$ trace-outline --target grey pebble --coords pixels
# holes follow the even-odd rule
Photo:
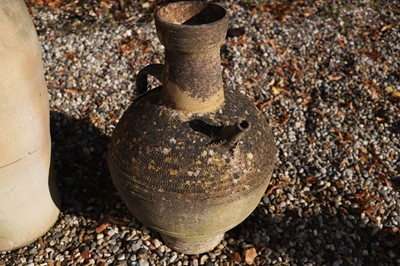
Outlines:
[[[169,257],[169,262],[172,263],[178,258],[176,257],[178,257],[176,252],[172,252],[171,255],[170,259]]]
[[[138,253],[136,254],[147,254],[147,249],[143,248],[139,248],[136,252]]]
[[[140,259],[138,260],[139,266],[149,266],[149,262],[148,261],[143,259]]]
[[[160,239],[159,241],[156,237],[155,240],[154,238],[152,242],[155,247],[156,248],[160,247],[162,245],[160,241]]]
[[[208,260],[208,256],[206,255],[202,255],[200,258],[200,265],[204,265],[207,261]]]
[[[133,243],[131,246],[133,252],[135,252],[141,248],[141,244],[137,243]]]

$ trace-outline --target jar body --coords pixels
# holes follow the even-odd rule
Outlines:
[[[22,0],[2,0],[0,6],[0,122],[0,246],[0,250],[11,250],[29,244],[45,233],[54,224],[60,211],[56,205],[58,199],[56,189],[50,171],[51,144],[49,118],[48,95],[44,77],[39,44],[36,32],[27,9]]]
[[[218,244],[224,233],[241,222],[256,208],[270,181],[275,161],[275,148],[271,132],[263,115],[245,97],[231,90],[225,90],[225,104],[214,112],[202,114],[192,114],[163,105],[163,87],[146,93],[135,100],[122,117],[113,133],[108,154],[108,164],[114,184],[123,200],[135,217],[153,229],[159,232],[170,247],[187,254],[196,254],[208,251]],[[236,146],[226,146],[214,141],[213,131],[221,130],[223,124],[234,124],[239,118],[253,124]]]

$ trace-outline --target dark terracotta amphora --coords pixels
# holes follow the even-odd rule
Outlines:
[[[226,36],[228,21],[226,10],[218,5],[193,1],[186,1],[169,4],[160,8],[155,14],[156,27],[159,39],[165,47],[165,65],[149,65],[139,72],[137,79],[137,89],[140,94],[123,115],[114,131],[109,148],[108,162],[113,181],[121,197],[135,217],[156,231],[160,233],[167,245],[176,250],[188,254],[197,254],[211,250],[221,241],[225,232],[242,222],[256,207],[264,194],[271,177],[274,166],[276,150],[265,116],[246,98],[239,93],[223,86],[222,80],[219,50]],[[157,88],[147,91],[147,75],[155,76],[164,84]]]

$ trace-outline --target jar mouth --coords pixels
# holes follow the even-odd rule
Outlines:
[[[199,26],[214,23],[223,19],[226,15],[226,10],[222,7],[218,5],[210,3],[206,3],[198,1],[182,1],[168,4],[162,7],[157,11],[156,15],[161,22],[168,24],[194,26]]]

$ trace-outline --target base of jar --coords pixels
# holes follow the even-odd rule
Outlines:
[[[48,219],[42,222],[41,226],[35,226],[34,229],[36,230],[31,230],[30,235],[22,234],[18,234],[16,233],[10,236],[5,236],[6,241],[1,241],[3,236],[1,233],[5,233],[0,231],[0,248],[0,252],[4,252],[11,251],[28,246],[47,233],[54,225],[57,222],[60,210],[57,208],[53,208],[55,209],[48,211],[51,213],[51,217],[48,217]]]
[[[224,233],[199,241],[195,242],[189,242],[176,238],[161,234],[162,239],[165,241],[166,245],[178,252],[183,253],[189,255],[199,254],[202,253],[207,252],[213,249],[221,242],[224,237]]]

